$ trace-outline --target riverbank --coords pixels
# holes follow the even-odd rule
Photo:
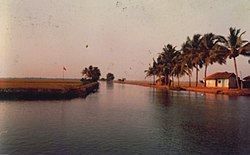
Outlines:
[[[180,87],[176,87],[176,86],[170,88],[170,90],[182,90],[187,91],[200,92],[205,93],[220,94],[232,96],[250,96],[250,89],[240,89],[242,90],[237,89],[233,89],[217,88],[207,88],[203,87],[200,85],[197,87],[188,87],[187,82],[181,82],[180,85]],[[157,88],[162,89],[169,89],[168,86],[160,85],[153,85],[152,82],[140,81],[129,81],[121,82],[115,81],[115,83],[126,84],[136,85],[141,86]]]
[[[0,82],[0,99],[9,100],[46,100],[57,99],[55,100],[62,99],[70,99],[78,97],[84,97],[88,95],[90,93],[97,90],[99,85],[99,83],[98,82],[88,83],[83,83],[79,81],[81,80],[60,80],[56,79],[50,80],[38,79],[34,80],[28,79],[1,79]]]
[[[197,87],[199,88],[191,87],[186,87],[188,88],[184,88],[188,91],[200,92],[205,93],[220,94],[232,96],[250,96],[250,89],[227,89],[223,88],[225,89],[221,88],[211,88]]]

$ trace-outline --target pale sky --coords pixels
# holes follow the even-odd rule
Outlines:
[[[157,56],[161,51],[164,45],[171,43],[179,49],[182,43],[186,41],[186,37],[198,33],[202,34],[210,32],[226,36],[228,35],[230,27],[235,27],[247,32],[242,38],[250,41],[250,1],[246,0],[0,0],[0,77],[43,77],[62,78],[62,66],[68,68],[64,75],[68,78],[80,78],[82,68],[92,65],[99,67],[102,73],[102,77],[105,77],[108,72],[113,72],[116,78],[121,78],[125,77],[131,80],[144,80],[145,75],[144,70],[148,68],[150,63],[152,63],[152,58]],[[250,58],[237,57],[239,75],[245,76],[250,75],[250,71],[248,61]],[[228,59],[226,66],[214,65],[208,68],[208,75],[217,71],[223,71],[234,72],[232,60]],[[200,73],[200,79],[203,79],[203,68]]]

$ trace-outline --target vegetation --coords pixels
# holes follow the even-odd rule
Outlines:
[[[118,82],[123,82],[127,79],[125,78],[121,78],[123,79],[118,79]]]
[[[98,81],[101,75],[101,73],[98,67],[94,67],[91,65],[87,68],[83,69],[83,71],[81,72],[84,77],[84,79],[88,79],[95,82]]]
[[[225,43],[224,45],[224,49],[222,46],[221,51],[222,51],[229,56],[229,59],[233,58],[234,63],[234,67],[236,76],[237,78],[238,76],[237,65],[236,61],[236,57],[237,57],[240,55],[246,56],[250,56],[250,43],[247,41],[242,39],[242,35],[246,32],[240,33],[240,29],[232,28],[229,29],[230,32],[229,37],[228,35],[227,40],[224,38],[223,38]],[[239,80],[240,79],[236,78],[237,86],[239,89],[240,87]]]
[[[226,62],[226,60],[227,54],[223,52],[218,51],[218,43],[223,43],[223,37],[221,36],[215,35],[212,33],[208,33],[203,36],[200,47],[202,52],[202,62],[205,67],[204,74],[204,85],[206,88],[206,81],[207,69],[210,64],[212,65],[214,63],[225,64]]]
[[[194,68],[196,72],[196,88],[198,85],[198,80],[199,70],[204,66],[204,81],[206,79],[208,66],[217,63],[222,65],[226,63],[227,58],[233,58],[234,62],[235,73],[238,78],[238,75],[236,60],[236,57],[240,55],[246,56],[250,56],[250,42],[242,39],[242,35],[246,32],[240,33],[240,29],[230,28],[229,31],[229,35],[226,40],[226,38],[220,35],[216,35],[212,33],[208,33],[203,35],[195,34],[192,38],[188,37],[186,41],[182,45],[180,50],[177,50],[175,46],[169,44],[163,48],[163,51],[159,54],[157,60],[153,59],[153,66],[150,65],[148,69],[144,71],[146,72],[146,77],[153,76],[153,82],[155,85],[155,75],[160,79],[165,78],[165,84],[170,86],[171,80],[174,84],[174,77],[177,77],[179,87],[179,78],[187,74],[189,78],[189,88],[191,85],[191,75]],[[239,82],[237,77],[236,79],[238,88],[240,88]],[[206,80],[204,85],[206,88]],[[169,79],[172,78],[172,80]]]
[[[115,79],[114,74],[110,73],[109,72],[106,76],[106,80],[109,81],[113,81]]]
[[[74,88],[81,87],[83,84],[83,83],[78,80],[73,80],[63,79],[65,80],[59,79],[23,79],[19,78],[21,79],[0,79],[0,89],[21,89],[25,88],[30,89],[59,89]],[[84,84],[88,84],[87,82]]]
[[[144,72],[146,73],[146,77],[153,76],[153,85],[155,85],[155,77],[158,73],[158,72],[157,68],[158,70],[157,66],[158,67],[156,62],[153,58],[153,65],[152,67],[149,63],[149,69],[145,70]]]
[[[67,79],[61,80],[63,79],[35,79],[18,78],[14,79],[0,79],[0,99],[3,100],[47,100],[70,99],[78,97],[84,97],[90,93],[97,90],[99,85],[97,84],[99,83],[89,83],[89,81],[85,81],[81,82],[79,80]]]
[[[104,78],[100,78],[100,81],[106,81],[106,79]]]

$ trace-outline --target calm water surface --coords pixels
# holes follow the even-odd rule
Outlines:
[[[158,90],[151,88],[129,85],[111,84],[101,83],[100,88],[98,92],[90,95],[85,99],[78,99],[59,101],[0,101],[0,153],[13,154],[250,154],[250,97],[231,97],[219,95],[195,93],[193,92],[168,92],[165,90]]]

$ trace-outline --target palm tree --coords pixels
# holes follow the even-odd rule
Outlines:
[[[174,59],[174,64],[175,64],[173,69],[171,73],[173,75],[177,77],[178,82],[178,86],[180,86],[179,81],[179,79],[180,77],[185,75],[186,74],[188,75],[186,62],[182,62],[184,61],[184,58],[181,52],[179,51],[178,50]]]
[[[101,75],[100,69],[98,67],[94,67],[92,73],[92,80],[94,81],[98,81]]]
[[[204,81],[205,79],[204,86],[206,87],[206,76],[208,65],[212,64],[216,62],[220,64],[225,64],[226,62],[225,57],[226,59],[226,55],[222,52],[220,52],[217,48],[218,43],[220,43],[224,42],[221,38],[223,37],[221,36],[217,36],[212,33],[206,33],[202,38],[201,44],[202,56],[202,60],[204,64],[205,68],[204,73]]]
[[[180,76],[181,66],[179,64],[181,58],[180,55],[181,57],[181,52],[179,50],[175,50],[173,54],[172,63],[172,69],[170,73],[170,74],[172,77],[172,84],[174,87],[174,77],[177,77],[178,83],[179,86],[179,80]]]
[[[90,76],[90,72],[88,68],[86,66],[82,71],[81,73],[83,77],[84,76],[85,78],[89,78]]]
[[[168,75],[167,68],[164,63],[163,63],[159,60],[163,59],[159,56],[158,55],[157,62],[157,75],[161,81],[163,77],[165,79],[164,82],[166,86],[168,82],[168,77],[169,79]]]
[[[230,35],[228,37],[227,47],[230,49],[229,58],[231,59],[232,57],[234,61],[234,65],[236,76],[237,87],[240,88],[238,76],[237,65],[236,61],[236,57],[240,55],[246,56],[250,56],[250,43],[247,41],[242,40],[241,36],[246,32],[240,33],[240,29],[232,28],[232,27],[228,30],[230,31]]]
[[[174,47],[170,44],[166,45],[168,46],[164,46],[163,51],[158,57],[157,60],[158,63],[160,68],[161,68],[161,72],[165,78],[165,84],[169,83],[168,84],[170,87],[170,79],[171,73],[174,67],[174,61],[173,61],[175,56],[177,55],[176,47]]]
[[[182,46],[182,50],[185,57],[185,61],[190,64],[187,65],[189,66],[193,68],[193,66],[196,70],[196,88],[198,85],[198,74],[199,68],[202,68],[203,64],[202,59],[201,44],[202,36],[199,34],[195,34],[192,39],[192,40],[188,37],[187,36],[187,40]]]
[[[181,48],[182,53],[181,58],[182,56],[182,66],[185,67],[188,74],[187,73],[189,80],[189,87],[191,87],[191,78],[193,66],[191,62],[191,56],[192,56],[189,50],[189,44],[187,40],[186,42],[182,44],[182,50]]]
[[[153,59],[153,66],[152,66],[149,64],[150,65],[148,69],[148,70],[143,71],[146,72],[146,77],[151,76],[153,76],[153,85],[155,85],[155,77],[158,73],[158,69],[157,62],[156,63],[155,59]]]
[[[229,57],[229,59],[233,58],[234,63],[234,67],[236,76],[236,80],[237,86],[240,90],[240,86],[238,76],[237,66],[236,57],[238,57],[240,55],[246,56],[250,56],[250,44],[248,41],[242,40],[242,35],[245,34],[245,31],[241,33],[240,34],[240,29],[232,28],[232,26],[229,30],[230,33],[226,41],[226,39],[222,37],[221,39],[223,39],[225,44],[225,47],[219,47],[220,49],[218,50],[225,52]]]

